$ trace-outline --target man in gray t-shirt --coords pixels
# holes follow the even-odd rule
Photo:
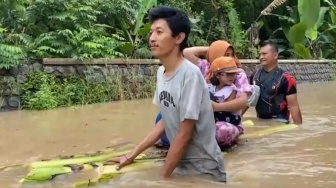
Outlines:
[[[186,59],[181,66],[171,75],[168,77],[164,75],[164,68],[162,65],[157,72],[157,85],[153,103],[160,106],[163,120],[165,124],[165,131],[169,141],[173,144],[177,136],[179,135],[180,125],[185,119],[195,120],[196,124],[194,130],[193,136],[189,142],[179,167],[184,169],[190,171],[213,175],[219,181],[226,181],[226,175],[224,167],[223,156],[215,138],[215,134],[216,130],[212,106],[207,85],[198,67]]]
[[[159,59],[163,66],[160,67],[157,72],[157,82],[154,103],[159,105],[163,117],[154,128],[140,144],[128,155],[123,156],[113,160],[119,163],[117,170],[124,166],[129,164],[141,153],[148,148],[154,145],[165,132],[171,144],[163,167],[162,176],[168,179],[176,168],[180,172],[203,174],[208,174],[214,176],[217,181],[226,182],[226,176],[223,157],[215,137],[215,125],[214,116],[207,85],[198,67],[185,59],[182,54],[183,49],[187,46],[187,39],[190,32],[190,21],[186,13],[180,10],[169,7],[159,7],[152,10],[149,14],[149,19],[151,23],[151,31],[149,42],[153,56]]]

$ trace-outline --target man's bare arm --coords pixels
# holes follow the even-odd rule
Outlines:
[[[175,140],[174,141],[171,145],[167,155],[165,164],[163,170],[163,177],[165,178],[169,178],[174,170],[176,168],[184,154],[188,146],[189,141],[191,140],[196,122],[195,120],[191,120],[185,119],[180,125],[180,129],[178,134]]]
[[[133,151],[128,157],[129,159],[133,160],[141,153],[147,149],[155,144],[164,133],[165,129],[165,126],[163,120],[160,120],[154,128],[145,138],[145,139],[140,142],[140,143]]]
[[[294,124],[301,125],[302,123],[302,117],[300,108],[297,97],[297,94],[293,94],[291,95],[287,95],[286,97],[288,104],[290,113],[291,113]]]
[[[288,107],[293,119],[294,123],[295,124],[299,125],[302,124],[302,117],[301,112],[298,101],[297,96],[296,80],[294,76],[287,72],[283,74],[283,77],[286,79],[283,79],[282,88],[281,88],[283,93],[286,95],[286,99],[288,104]]]

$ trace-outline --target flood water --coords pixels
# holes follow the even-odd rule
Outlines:
[[[336,102],[335,98],[336,82],[314,84],[303,84],[298,87],[299,99],[305,123],[298,129],[292,131],[279,133],[249,140],[225,156],[228,178],[228,184],[224,187],[235,188],[273,188],[280,187],[313,188],[317,187],[330,188],[336,188]],[[79,154],[102,149],[108,146],[127,141],[137,143],[145,136],[152,127],[158,110],[149,100],[119,102],[36,112],[32,111],[6,112],[0,114],[0,166],[26,163],[60,155]],[[96,186],[100,188],[115,187],[172,187],[181,188],[186,186],[199,187],[223,187],[223,185],[197,178],[185,177],[175,177],[169,181],[162,181],[159,177],[160,167],[154,167],[153,169],[128,173],[118,180]],[[27,170],[20,168],[10,168],[0,172],[0,188],[21,187],[19,181],[27,174]],[[243,120],[251,119],[257,126],[265,126],[270,122],[257,120],[253,109],[250,109]],[[53,183],[33,186],[34,187],[67,187],[64,181],[62,185]],[[253,131],[253,127],[246,131]]]

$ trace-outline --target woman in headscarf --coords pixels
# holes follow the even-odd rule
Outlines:
[[[248,97],[251,93],[251,87],[249,84],[247,76],[245,72],[242,68],[242,64],[241,64],[236,56],[234,47],[226,41],[222,40],[214,41],[209,47],[194,47],[186,48],[183,52],[184,57],[200,67],[202,73],[207,81],[209,81],[209,69],[212,62],[217,58],[223,56],[229,56],[235,58],[237,67],[241,70],[236,79],[235,84],[242,93],[238,98],[229,102],[218,105],[214,104],[213,106],[215,111],[233,111],[240,110],[246,107]],[[200,56],[205,56],[207,59],[201,59]]]
[[[214,41],[209,47],[194,47],[186,48],[183,53],[186,59],[187,59],[200,67],[201,71],[208,83],[210,79],[210,66],[213,61],[217,58],[224,56],[229,56],[234,58],[237,66],[240,70],[235,80],[234,84],[238,89],[240,91],[236,99],[222,103],[213,102],[213,108],[215,112],[228,111],[241,111],[246,107],[248,98],[252,93],[251,87],[248,80],[247,76],[245,72],[242,68],[242,64],[241,64],[236,56],[234,47],[226,41],[222,40]],[[226,145],[231,145],[245,132],[241,124],[238,126],[231,126],[226,127],[227,136],[232,138],[227,141]],[[202,59],[198,56],[205,56],[207,59]]]

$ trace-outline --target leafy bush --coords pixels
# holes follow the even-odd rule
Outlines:
[[[139,74],[139,70],[135,68],[131,68],[127,75],[124,75],[116,71],[115,72],[104,75],[104,81],[102,82],[97,80],[93,74],[87,74],[87,76],[83,77],[76,75],[58,78],[52,75],[42,72],[34,72],[28,76],[27,80],[21,87],[21,96],[23,108],[28,109],[33,109],[38,110],[77,105],[81,105],[121,100],[148,98],[153,95],[155,88],[155,75],[153,69],[153,73],[149,78],[145,78]]]
[[[147,18],[148,12],[151,8],[157,5],[169,5],[178,7],[188,12],[192,22],[192,32],[190,36],[190,45],[207,45],[213,41],[221,38],[230,39],[228,23],[233,20],[226,19],[228,11],[232,9],[233,1],[228,1],[216,0],[212,2],[196,1],[138,0],[123,1],[121,0],[94,0],[90,1],[78,0],[65,1],[61,0],[3,0],[0,4],[0,22],[7,31],[0,33],[0,52],[3,57],[0,61],[0,67],[4,67],[8,68],[21,63],[23,59],[30,58],[75,58],[80,59],[103,58],[121,58],[125,57],[142,58],[152,58],[148,46],[148,36],[150,29],[150,25]],[[239,40],[246,41],[246,36],[241,33]],[[231,25],[235,25],[240,20],[237,16],[235,20]],[[244,32],[243,28],[239,28],[238,33]],[[247,48],[245,44],[238,47]],[[241,49],[242,52],[247,50]]]
[[[1,24],[0,26],[0,69],[5,68],[3,69],[8,69],[11,67],[19,65],[26,57],[26,54],[24,50],[19,46],[12,45],[7,43],[8,38],[7,37],[9,36],[7,30],[7,29],[1,27]]]

